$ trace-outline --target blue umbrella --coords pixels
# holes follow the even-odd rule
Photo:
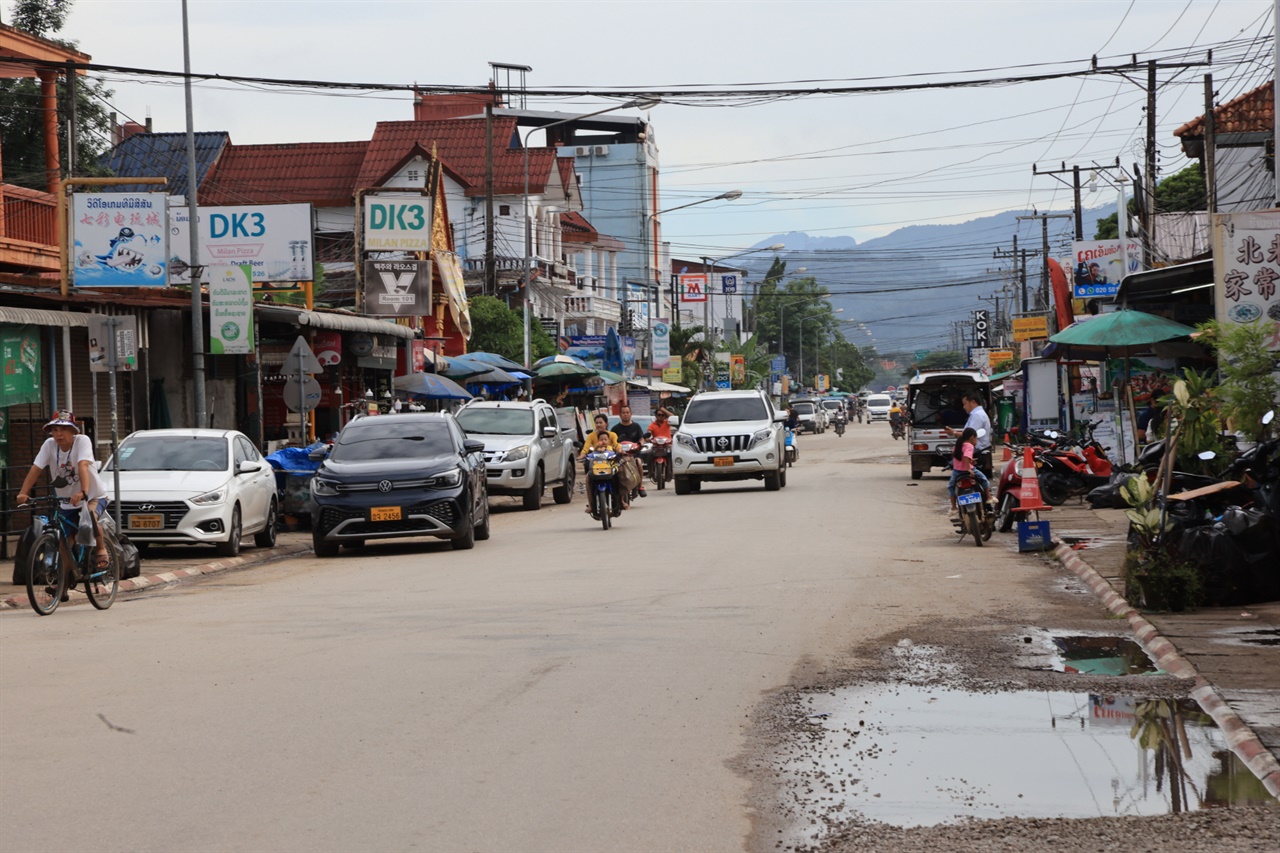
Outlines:
[[[414,373],[403,376],[398,376],[393,379],[393,389],[413,395],[430,399],[471,399],[473,395],[452,380],[439,374],[425,373]]]
[[[591,367],[586,362],[581,359],[561,353],[537,360],[531,367],[536,371],[550,364],[571,364],[586,367]]]
[[[482,362],[510,372],[517,370],[522,370],[523,366],[511,359],[496,353],[479,351],[467,353],[458,357],[470,360]]]

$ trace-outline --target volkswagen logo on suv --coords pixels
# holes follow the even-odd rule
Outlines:
[[[391,491],[393,487],[391,480],[381,480],[377,486],[378,490],[383,493],[387,493]]]

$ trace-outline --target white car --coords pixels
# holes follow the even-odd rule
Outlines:
[[[209,429],[138,430],[124,439],[118,447],[122,531],[143,550],[157,544],[213,544],[220,556],[237,556],[243,535],[253,534],[256,546],[267,548],[275,546],[278,511],[274,471],[244,434],[236,431]],[[109,496],[114,495],[115,457],[103,464],[100,474]]]
[[[740,390],[704,392],[693,397],[684,413],[683,420],[675,434],[672,459],[675,491],[678,496],[699,491],[703,482],[750,479],[763,479],[766,490],[776,491],[787,484],[782,427],[787,415],[777,412],[768,396],[759,391]]]
[[[887,394],[872,394],[866,400],[868,422],[879,420],[888,420],[890,410],[893,404],[893,400],[891,396]]]

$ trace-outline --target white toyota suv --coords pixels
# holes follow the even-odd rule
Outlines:
[[[673,470],[676,495],[699,491],[703,480],[763,479],[766,490],[775,491],[787,485],[782,424],[787,417],[775,409],[770,399],[764,392],[755,390],[701,392],[690,401],[674,437]]]

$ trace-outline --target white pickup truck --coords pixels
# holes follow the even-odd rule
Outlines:
[[[455,417],[468,437],[482,441],[489,495],[512,495],[521,496],[525,510],[539,509],[545,486],[552,485],[556,504],[568,504],[572,498],[577,468],[573,443],[576,432],[572,420],[566,418],[563,424],[550,404],[543,400],[528,402],[476,400],[463,407]]]

